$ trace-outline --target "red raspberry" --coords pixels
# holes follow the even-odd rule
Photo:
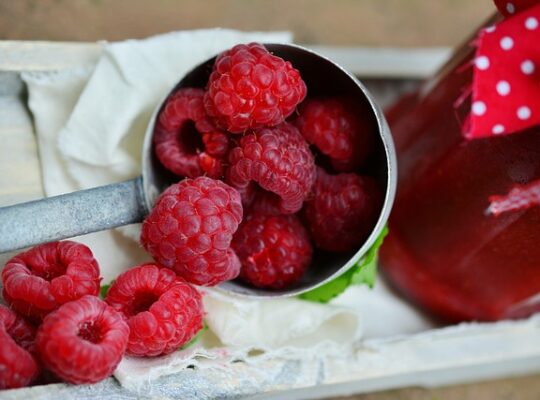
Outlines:
[[[126,316],[130,330],[127,353],[136,356],[154,356],[167,354],[179,349],[182,345],[186,343],[202,328],[203,308],[201,295],[194,287],[177,277],[173,271],[163,268],[159,268],[153,264],[145,264],[133,268],[119,275],[108,291],[106,302],[118,311]]]
[[[44,365],[64,381],[77,384],[97,382],[111,375],[123,356],[127,345],[129,333],[129,327],[123,319],[122,315],[97,297],[86,295],[77,300],[66,303],[53,312],[46,316],[37,333],[36,344]]]
[[[367,121],[363,118],[360,107],[354,100],[347,98],[321,98],[317,99],[308,99],[299,106],[299,115],[294,122],[296,126],[309,143],[314,145],[324,154],[329,157],[334,169],[341,172],[352,172],[359,168],[365,161],[370,150],[372,138]]]
[[[170,186],[158,199],[154,208],[142,224],[141,242],[146,249],[161,266],[173,269],[187,281],[198,285],[213,286],[223,281],[235,278],[239,274],[240,263],[230,244],[233,235],[242,219],[243,210],[239,193],[228,185],[220,181],[205,177],[199,177],[195,179],[185,179],[180,183]]]
[[[216,178],[223,175],[222,159],[226,158],[229,148],[229,138],[226,133],[217,129],[212,123],[206,114],[203,102],[204,91],[202,89],[186,88],[177,91],[168,98],[157,119],[153,138],[156,154],[161,163],[168,169],[179,176],[196,177],[205,174]]]
[[[265,190],[275,194],[274,198],[276,205],[282,213],[289,214],[299,211],[313,184],[316,173],[314,159],[308,145],[296,128],[288,123],[285,123],[273,128],[266,128],[244,136],[240,141],[239,146],[233,149],[229,156],[230,165],[226,176],[227,182],[237,189],[242,193],[249,193],[249,186],[252,180]],[[244,198],[245,205],[248,202]]]
[[[218,126],[232,133],[241,133],[247,130],[277,125],[283,122],[295,109],[298,104],[306,97],[307,89],[298,70],[294,69],[291,63],[271,54],[263,45],[255,43],[238,45],[218,56],[208,83],[208,89],[204,98],[206,110],[210,116],[214,117]]]
[[[316,181],[313,191],[313,196],[306,203],[305,216],[317,247],[324,250],[333,251],[345,251],[357,248],[366,238],[373,228],[379,215],[382,201],[382,194],[375,180],[371,178],[350,173],[335,175],[329,175],[322,169],[318,168]]]
[[[34,338],[35,334],[34,329],[20,317],[3,305],[0,305],[0,389],[23,387],[29,385],[37,376],[39,372],[39,366],[32,354],[34,350]]]
[[[291,286],[300,280],[310,263],[312,256],[312,247],[306,230],[295,215],[266,215],[262,213],[251,213],[245,218],[238,231],[234,236],[232,246],[235,250],[242,263],[240,277],[254,286],[264,288],[280,289]]]
[[[253,199],[249,208],[249,213],[258,213],[268,215],[282,215],[279,206],[279,197],[272,193],[261,189],[256,187],[257,191],[253,196]]]
[[[39,320],[62,304],[79,298],[86,294],[95,295],[99,294],[100,277],[99,267],[90,249],[85,245],[71,241],[61,241],[40,245],[18,255],[9,260],[2,271],[2,279],[4,287],[4,299],[20,314],[35,320]]]

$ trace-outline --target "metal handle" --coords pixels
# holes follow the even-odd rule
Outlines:
[[[0,253],[19,249],[42,243],[76,236],[142,221],[148,212],[142,186],[142,176],[132,180],[29,202],[0,208]]]

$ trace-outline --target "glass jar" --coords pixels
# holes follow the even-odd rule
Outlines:
[[[470,100],[462,101],[465,89],[471,85],[474,47],[467,45],[460,49],[435,79],[429,82],[418,92],[405,98],[388,112],[388,119],[395,139],[399,167],[398,190],[395,205],[389,222],[390,234],[385,241],[381,254],[381,262],[384,273],[395,288],[430,312],[447,321],[476,320],[493,320],[524,317],[540,310],[540,207],[505,213],[497,217],[486,213],[491,195],[508,193],[513,185],[527,183],[540,178],[540,127],[507,136],[473,140],[463,139],[460,126],[470,107]]]

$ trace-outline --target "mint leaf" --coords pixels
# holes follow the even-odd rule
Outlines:
[[[299,295],[300,300],[301,299],[315,302],[326,303],[337,296],[345,290],[351,284],[352,270],[354,267],[348,271],[338,277],[327,283],[317,288]]]
[[[352,284],[366,284],[372,289],[375,283],[377,271],[378,254],[379,250],[383,243],[389,231],[387,226],[385,226],[377,238],[372,246],[364,256],[357,264],[353,269]]]
[[[192,346],[198,342],[201,338],[204,332],[208,330],[208,325],[204,322],[203,321],[203,326],[191,340],[179,348],[179,350],[184,350]]]
[[[388,233],[388,228],[385,226],[370,249],[366,253],[353,267],[343,274],[329,282],[317,288],[297,296],[301,299],[315,302],[326,303],[345,291],[351,284],[367,284],[371,289],[374,285],[376,278],[377,269],[378,251]]]
[[[371,261],[363,263],[359,268],[353,275],[351,281],[352,284],[364,284],[372,288],[375,283],[377,272],[377,267],[378,255],[376,254]]]
[[[103,300],[105,298],[111,286],[114,283],[115,279],[108,284],[102,285],[100,288],[100,296]]]

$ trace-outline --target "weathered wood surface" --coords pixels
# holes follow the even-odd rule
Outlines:
[[[244,30],[290,30],[294,32],[296,40],[303,43],[333,45],[410,47],[415,46],[453,46],[462,41],[495,9],[492,0],[293,0],[254,1],[250,0],[184,0],[180,1],[162,0],[84,0],[70,1],[48,0],[2,0],[0,4],[0,37],[6,39],[29,40],[61,40],[94,41],[103,39],[116,40],[139,38],[170,31],[221,26]]]
[[[430,76],[449,56],[451,49],[447,47],[417,48],[404,49],[398,48],[377,48],[346,46],[339,47],[331,46],[309,45],[308,47],[330,58],[348,70],[365,78],[424,78]],[[10,41],[0,41],[0,71],[37,70],[55,70],[76,65],[85,64],[97,60],[105,43],[46,42],[36,41],[23,42]]]
[[[367,349],[360,346],[355,361],[344,365],[337,360],[328,360],[325,365],[300,360],[267,362],[262,368],[243,363],[232,364],[227,370],[186,370],[178,374],[162,378],[134,393],[126,391],[113,379],[91,386],[51,385],[0,393],[1,399],[71,399],[112,398],[122,399],[141,398],[235,398],[255,395],[262,399],[278,398],[283,399],[318,398],[421,384],[446,384],[540,371],[540,350],[534,343],[540,343],[540,329],[532,327],[518,327],[508,340],[504,340],[504,332],[476,332],[473,340],[439,336],[422,344],[401,339]],[[38,156],[30,115],[25,106],[25,90],[16,72],[1,72],[0,77],[0,205],[5,205],[42,196]],[[517,380],[511,391],[519,397],[510,397],[504,392],[491,394],[490,400],[527,398],[519,395],[523,380]],[[478,350],[474,343],[483,343],[489,339],[501,344],[494,352],[483,350],[477,357],[470,353]],[[431,393],[426,390],[412,389],[393,393],[386,398],[421,399],[434,397],[406,397],[408,393]],[[425,367],[407,368],[402,363],[409,360],[423,360]],[[385,352],[398,358],[388,364],[380,363]],[[30,57],[27,61],[35,68],[40,63]],[[451,357],[461,350],[468,349],[463,356]],[[0,66],[3,58],[0,45]],[[428,344],[435,353],[427,351]],[[539,386],[531,384],[532,391]],[[503,385],[513,385],[510,380]],[[462,400],[470,398],[453,396]],[[527,378],[536,382],[537,377]],[[476,400],[482,397],[469,397]]]

